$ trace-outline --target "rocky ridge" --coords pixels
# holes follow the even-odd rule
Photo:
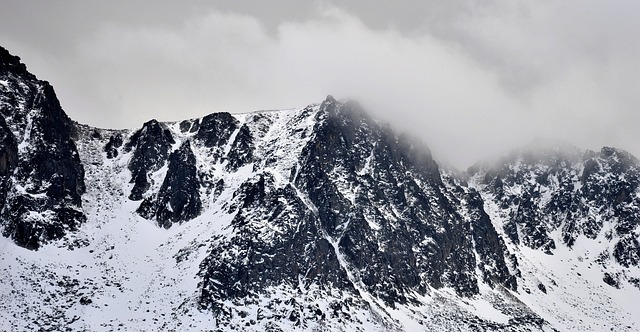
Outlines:
[[[637,158],[624,151],[606,146],[598,152],[582,151],[572,146],[560,145],[555,147],[533,148],[508,154],[495,166],[478,164],[470,168],[469,173],[475,186],[482,192],[486,200],[495,202],[499,206],[502,219],[506,221],[501,227],[511,243],[541,250],[551,256],[558,245],[572,248],[580,236],[604,244],[600,252],[594,253],[593,260],[605,268],[614,262],[622,268],[622,273],[616,271],[614,279],[608,271],[603,274],[603,280],[609,284],[618,287],[620,278],[624,278],[633,285],[639,286],[637,278],[626,268],[637,267],[640,263],[640,249],[638,229],[640,222],[640,197],[638,193],[640,164]]]
[[[76,230],[87,219],[82,210],[81,197],[85,190],[84,183],[84,172],[75,143],[76,129],[72,122],[63,111],[51,85],[45,81],[41,81],[28,72],[18,57],[12,56],[5,49],[0,48],[0,133],[2,140],[0,150],[0,197],[2,234],[14,240],[18,245],[35,250],[43,243],[63,237],[67,232]]]
[[[447,329],[452,330],[635,330],[640,325],[633,313],[633,295],[640,290],[638,230],[638,161],[628,153],[608,147],[592,153],[574,148],[527,149],[513,152],[497,162],[477,164],[464,174],[440,167],[426,146],[375,121],[355,102],[327,99],[298,110],[253,112],[244,114],[214,113],[198,119],[166,123],[151,120],[137,130],[106,130],[73,123],[62,111],[50,85],[29,74],[18,59],[1,50],[0,109],[4,123],[0,123],[0,201],[4,202],[0,221],[3,231],[0,258],[5,265],[0,276],[10,286],[0,289],[0,326],[8,329],[133,330],[154,328],[161,330],[340,330],[382,331]],[[603,306],[617,313],[614,317],[600,311]]]

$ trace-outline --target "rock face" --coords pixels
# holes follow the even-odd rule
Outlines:
[[[42,243],[63,237],[66,232],[75,230],[86,218],[82,210],[81,196],[84,191],[84,171],[74,142],[75,130],[74,125],[61,108],[52,87],[47,82],[37,80],[34,76],[26,71],[26,67],[4,49],[0,48],[0,131],[1,142],[0,153],[0,167],[1,187],[0,200],[3,235],[12,238],[18,245],[36,250]]]
[[[216,113],[197,119],[163,123],[152,119],[137,130],[108,130],[75,124],[63,113],[50,85],[29,74],[18,59],[0,51],[0,227],[5,238],[0,238],[0,278],[7,287],[0,287],[0,330],[106,330],[388,331],[441,330],[468,331],[638,330],[640,323],[633,300],[640,291],[640,165],[636,158],[619,149],[605,148],[596,153],[571,147],[523,148],[490,163],[479,163],[465,173],[437,164],[426,145],[373,120],[354,101],[338,101],[329,96],[322,102],[301,109],[240,114]],[[46,244],[37,254],[23,248],[36,249]]]
[[[110,136],[108,143],[105,145],[104,150],[106,153],[108,159],[112,159],[118,156],[118,148],[120,148],[123,144],[123,139],[122,135],[118,133],[112,136]]]
[[[471,219],[472,237],[475,250],[480,259],[477,265],[481,272],[481,276],[484,282],[491,286],[502,285],[512,290],[516,290],[518,285],[516,277],[520,277],[516,255],[509,253],[503,239],[499,236],[492,224],[490,218],[484,210],[484,203],[480,195],[477,191],[470,189],[467,194],[466,200],[468,203],[469,215]]]
[[[155,120],[152,120],[144,124],[142,128],[134,133],[124,148],[125,152],[129,152],[133,151],[133,156],[128,166],[132,176],[131,183],[135,183],[129,196],[130,200],[141,200],[151,185],[149,178],[150,174],[160,169],[166,162],[169,156],[171,147],[175,142],[169,130]]]
[[[343,291],[355,291],[339,261],[333,246],[323,235],[313,214],[299,197],[295,189],[291,185],[273,190],[275,181],[272,175],[265,173],[257,176],[241,186],[234,195],[234,199],[237,203],[230,207],[232,213],[236,213],[232,223],[236,235],[227,241],[222,241],[212,251],[202,264],[203,268],[199,274],[203,277],[200,305],[228,318],[232,313],[222,303],[227,300],[256,297],[265,289],[282,285],[297,287],[300,281],[305,288],[315,284],[328,289],[335,289]],[[268,222],[278,228],[278,232],[265,232],[257,225]],[[247,265],[243,258],[256,263]]]
[[[196,125],[198,129],[194,137],[201,142],[206,147],[215,149],[214,150],[213,154],[219,155],[222,154],[224,146],[229,140],[234,132],[238,128],[239,124],[238,120],[236,119],[228,113],[215,113],[206,116]]]
[[[605,147],[599,152],[583,151],[566,145],[517,151],[504,157],[497,165],[492,167],[479,164],[469,170],[470,175],[477,181],[487,200],[495,200],[500,208],[505,221],[503,229],[511,242],[552,254],[558,245],[573,247],[578,237],[593,239],[600,238],[610,244],[600,255],[607,256],[611,253],[616,262],[625,267],[638,266],[640,255],[637,231],[640,220],[640,199],[637,195],[640,177],[640,165],[637,159],[628,153],[617,149]],[[556,231],[561,233],[561,243],[555,243],[551,234]]]
[[[324,232],[334,242],[348,264],[354,268],[361,282],[368,291],[380,297],[389,304],[407,302],[407,292],[425,293],[427,286],[439,288],[446,285],[454,288],[461,294],[471,295],[478,291],[474,274],[475,260],[472,253],[470,225],[460,216],[452,202],[446,197],[447,191],[440,178],[438,167],[426,149],[412,149],[411,143],[395,136],[387,129],[379,127],[353,104],[342,105],[330,98],[321,105],[319,116],[323,117],[314,130],[314,139],[303,149],[301,166],[294,181],[317,209],[317,217]]]
[[[227,163],[225,167],[227,171],[237,171],[241,167],[251,163],[254,159],[253,154],[254,147],[253,140],[254,139],[247,125],[243,125],[238,130],[227,156]]]
[[[169,160],[168,170],[159,192],[156,197],[146,199],[141,205],[138,211],[141,215],[149,219],[156,219],[159,225],[168,228],[172,226],[172,223],[184,221],[192,219],[198,216],[201,211],[201,202],[199,193],[200,185],[197,177],[196,160],[188,140],[181,147],[170,155]]]
[[[232,237],[219,240],[203,263],[200,305],[221,315],[219,320],[229,319],[232,315],[225,302],[259,297],[266,289],[285,286],[294,289],[337,289],[349,296],[356,297],[364,291],[391,307],[417,302],[417,296],[424,296],[432,289],[450,287],[461,296],[471,296],[479,293],[478,278],[486,280],[489,285],[515,290],[517,283],[505,261],[506,248],[483,209],[479,193],[461,188],[457,182],[443,183],[439,169],[426,147],[417,145],[404,137],[397,137],[387,128],[377,124],[354,103],[340,103],[329,97],[314,111],[308,110],[307,117],[313,117],[315,124],[310,131],[301,135],[307,139],[293,167],[284,178],[278,179],[269,168],[269,160],[253,159],[256,175],[234,192],[228,212],[235,216],[231,224],[234,230]],[[298,320],[305,314],[301,310],[293,319]],[[275,311],[276,304],[268,303],[267,308]],[[482,275],[475,274],[477,266],[481,266]],[[462,204],[461,199],[469,199],[469,205]]]

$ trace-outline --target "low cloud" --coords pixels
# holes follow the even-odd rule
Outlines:
[[[275,34],[271,34],[253,17],[231,14],[212,13],[191,19],[178,30],[154,29],[129,29],[119,26],[104,27],[96,37],[81,45],[81,68],[94,76],[87,76],[87,85],[95,89],[87,92],[88,98],[97,99],[105,106],[104,112],[88,114],[86,121],[133,127],[152,117],[169,120],[200,116],[215,111],[245,112],[260,109],[300,107],[320,101],[329,93],[341,98],[357,99],[379,117],[396,125],[399,129],[412,131],[433,146],[447,146],[436,150],[445,152],[453,141],[457,153],[464,156],[455,162],[467,162],[467,154],[478,149],[478,143],[487,146],[499,145],[503,139],[520,133],[518,113],[523,111],[519,103],[503,93],[498,77],[491,71],[481,67],[460,48],[427,35],[407,37],[397,30],[372,30],[357,18],[338,9],[332,8],[305,22],[286,22],[279,25]],[[505,124],[499,134],[491,131],[498,123]],[[445,157],[456,159],[454,154]]]
[[[340,98],[355,98],[378,117],[422,137],[438,156],[462,168],[488,154],[493,154],[540,136],[559,138],[588,149],[614,144],[640,156],[640,132],[634,128],[639,121],[640,96],[636,91],[640,83],[640,28],[632,13],[638,13],[639,4],[621,0],[619,5],[577,0],[558,3],[543,1],[476,4],[469,1],[457,1],[447,8],[436,7],[441,15],[424,15],[424,21],[408,26],[393,23],[393,14],[382,24],[352,10],[330,5],[315,7],[313,13],[300,20],[284,19],[268,26],[255,14],[213,10],[194,12],[176,24],[132,24],[124,22],[106,22],[75,40],[70,57],[35,58],[37,65],[52,63],[57,68],[48,71],[65,108],[78,121],[105,127],[136,127],[152,117],[167,121],[200,116],[217,111],[243,112],[261,109],[301,107],[322,100],[328,93]]]

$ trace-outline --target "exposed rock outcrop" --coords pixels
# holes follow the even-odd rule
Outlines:
[[[156,196],[145,199],[138,210],[141,215],[149,219],[156,219],[159,225],[165,228],[170,228],[173,223],[185,221],[195,218],[200,214],[202,205],[199,194],[200,184],[197,177],[196,160],[189,141],[186,141],[175,151],[170,154],[167,173],[160,189]]]
[[[84,191],[84,170],[79,158],[74,139],[76,135],[74,124],[63,111],[53,89],[49,83],[40,80],[26,71],[26,66],[4,49],[0,48],[0,111],[2,118],[0,125],[0,135],[2,139],[0,150],[1,199],[3,235],[10,237],[19,245],[36,250],[42,243],[62,237],[68,230],[74,230],[86,220],[81,204],[81,196]]]

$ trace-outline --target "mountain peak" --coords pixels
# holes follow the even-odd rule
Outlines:
[[[246,113],[217,113],[179,122],[148,121],[136,130],[108,130],[73,124],[64,113],[50,85],[19,72],[19,60],[5,56],[7,64],[0,88],[0,248],[0,277],[7,286],[0,289],[0,329],[20,331],[43,330],[137,330],[357,331],[458,330],[462,331],[630,330],[640,327],[633,300],[640,290],[640,195],[640,168],[635,158],[620,150],[605,147],[599,152],[586,152],[560,144],[514,151],[489,167],[480,164],[465,175],[440,167],[425,144],[408,135],[400,135],[371,117],[356,102],[326,97],[323,102],[300,109]]]
[[[74,140],[76,133],[75,127],[62,109],[53,89],[47,82],[38,80],[31,74],[26,71],[26,67],[17,56],[10,55],[6,49],[0,49],[0,77],[4,82],[0,87],[0,113],[3,117],[2,126],[4,137],[1,148],[7,161],[17,160],[17,163],[9,162],[7,166],[13,168],[0,177],[0,206],[3,206],[0,221],[3,235],[12,238],[18,245],[36,250],[43,243],[62,238],[67,232],[76,230],[87,219],[82,210],[81,196],[85,191],[84,172]]]
[[[33,74],[29,73],[25,64],[21,62],[21,57],[13,55],[6,49],[0,46],[0,75],[2,76],[11,73],[15,75],[23,75],[27,79],[31,80],[35,80],[36,78]]]

